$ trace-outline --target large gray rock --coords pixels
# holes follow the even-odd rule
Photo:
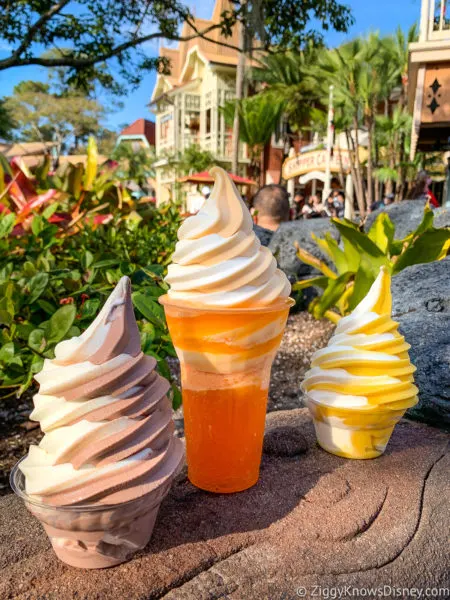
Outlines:
[[[295,280],[310,274],[314,269],[297,258],[296,254],[295,241],[302,248],[321,260],[328,260],[311,237],[312,232],[319,237],[323,237],[326,232],[330,232],[335,239],[339,241],[339,236],[335,227],[333,227],[328,218],[300,220],[282,224],[274,234],[270,243],[269,247],[277,259],[279,267],[289,276]]]
[[[370,214],[367,218],[365,225],[365,231],[369,230],[376,217],[383,212],[388,213],[390,218],[396,227],[395,235],[396,239],[402,239],[417,228],[423,217],[425,201],[419,200],[408,200],[386,206]],[[439,208],[434,211],[435,215],[434,227],[441,227],[450,226],[450,210],[447,208]]]
[[[410,416],[443,427],[450,427],[450,257],[442,261],[409,267],[392,279],[393,306],[393,316],[400,324],[401,331],[411,345],[410,356],[417,369],[415,380],[419,388],[419,404],[409,411]]]
[[[450,208],[442,207],[435,210],[434,226],[439,228],[444,227],[450,227]]]
[[[267,421],[266,446],[259,483],[251,489],[238,494],[210,494],[194,488],[182,474],[161,507],[152,539],[147,547],[128,563],[100,571],[85,571],[66,566],[58,561],[42,528],[24,506],[22,500],[11,495],[0,500],[0,598],[14,600],[150,600],[163,598],[167,600],[293,600],[299,597],[338,597],[318,590],[344,591],[348,585],[355,596],[371,596],[360,591],[373,587],[381,588],[385,597],[402,597],[401,588],[428,588],[449,587],[448,529],[449,517],[448,479],[449,459],[447,434],[425,425],[402,421],[395,429],[385,455],[375,460],[361,461],[338,458],[318,448],[312,424],[306,408],[269,414]]]

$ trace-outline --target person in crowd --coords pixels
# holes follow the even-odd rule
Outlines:
[[[325,205],[327,212],[331,215],[334,210],[334,200],[337,192],[336,190],[332,190],[329,195],[326,201]]]
[[[312,208],[313,196],[309,196],[305,202],[305,203],[302,208],[301,211],[302,218],[309,218],[309,216],[312,212]]]
[[[302,210],[305,205],[306,197],[304,193],[300,191],[295,193],[293,200],[292,219],[293,220],[302,218]]]
[[[416,181],[411,191],[408,196],[408,199],[413,200],[417,200],[428,201],[432,207],[436,208],[440,206],[439,202],[431,190],[432,180],[431,178],[425,170],[421,170],[418,174]]]
[[[329,213],[338,218],[343,218],[345,211],[345,196],[344,191],[338,190],[333,199],[333,211]]]
[[[316,195],[311,196],[311,211],[306,218],[317,218],[324,217],[328,216],[327,210],[318,194],[314,194]]]
[[[260,240],[262,245],[267,246],[270,242],[272,235],[279,227],[282,222],[289,221],[290,215],[289,195],[286,189],[282,186],[274,184],[269,184],[260,188],[253,198],[252,204],[252,208],[255,225],[254,228],[255,233]]]
[[[388,205],[393,203],[395,198],[394,194],[390,193],[386,193],[381,201],[373,202],[369,208],[369,212],[373,212]]]

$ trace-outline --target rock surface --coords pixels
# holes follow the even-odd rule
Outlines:
[[[365,230],[368,231],[376,217],[382,212],[388,213],[396,228],[395,235],[395,239],[401,239],[405,237],[410,233],[415,230],[422,220],[425,202],[420,200],[408,200],[389,205],[378,210],[368,216],[365,225]],[[434,227],[446,227],[450,226],[450,209],[442,207],[434,210],[435,217],[434,222]]]
[[[105,571],[81,571],[58,562],[41,527],[12,494],[0,502],[0,599],[28,600],[128,600],[164,598],[168,600],[210,600],[222,598],[237,600],[292,600],[301,596],[317,596],[316,586],[326,589],[349,586],[356,588],[392,586],[398,588],[449,587],[448,533],[449,507],[448,475],[450,464],[447,434],[424,425],[403,421],[397,427],[385,455],[372,461],[350,461],[328,454],[316,447],[313,429],[306,409],[269,414],[268,430],[285,427],[300,431],[307,441],[308,452],[291,456],[273,450],[277,432],[271,436],[272,454],[264,456],[259,484],[250,490],[236,495],[215,495],[196,490],[182,475],[163,504],[152,540],[147,548],[129,563]]]
[[[412,347],[410,351],[411,358],[417,369],[415,380],[419,388],[419,404],[408,412],[413,417],[440,426],[450,427],[450,256],[443,261],[409,267],[394,277],[392,281],[393,305],[393,316],[400,324],[400,329]]]
[[[321,260],[328,260],[311,237],[312,232],[321,238],[326,232],[330,232],[335,239],[339,239],[337,230],[331,224],[328,218],[299,220],[281,224],[279,228],[274,234],[270,243],[269,247],[276,257],[280,268],[289,276],[292,276],[295,280],[300,277],[308,275],[313,271],[312,267],[301,262],[296,256],[295,241],[302,248]]]

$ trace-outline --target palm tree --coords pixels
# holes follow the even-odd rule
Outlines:
[[[239,117],[239,139],[243,142],[247,144],[251,161],[251,165],[259,177],[262,170],[264,146],[268,143],[280,120],[283,108],[283,102],[274,102],[270,95],[259,94],[237,102],[229,102],[222,109],[227,125],[232,125],[236,110]]]
[[[260,59],[260,68],[254,70],[252,76],[254,81],[260,82],[264,87],[262,93],[270,96],[274,102],[283,104],[283,112],[287,119],[292,130],[300,134],[305,125],[314,117],[314,110],[317,106],[320,98],[321,92],[317,79],[317,74],[312,75],[312,67],[316,63],[318,56],[323,50],[310,43],[303,50],[297,53],[291,52],[268,55]]]
[[[393,185],[395,181],[398,188],[403,185],[399,176],[399,166],[402,161],[402,153],[399,147],[398,140],[402,137],[408,140],[411,130],[412,118],[401,106],[397,106],[393,112],[392,117],[383,115],[376,116],[376,132],[377,144],[380,149],[380,156],[379,165],[376,170],[375,175],[377,179],[385,184],[385,193],[393,193]]]
[[[155,176],[153,165],[156,160],[153,151],[145,148],[134,149],[129,143],[121,142],[115,149],[112,155],[113,159],[118,161],[120,165],[119,171],[122,171],[123,177],[135,182],[140,186],[144,186],[149,178],[154,178]]]

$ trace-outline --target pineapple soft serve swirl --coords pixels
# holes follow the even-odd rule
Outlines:
[[[413,374],[416,369],[410,362],[408,351],[410,347],[398,330],[398,325],[391,317],[392,301],[390,287],[390,276],[384,266],[367,295],[350,315],[341,319],[336,328],[335,335],[331,338],[327,347],[314,353],[310,369],[306,374],[302,387],[312,401],[322,405],[331,407],[373,411],[406,409],[416,404],[418,390],[413,381]]]
[[[290,291],[290,285],[284,273],[277,268],[275,259],[269,250],[261,245],[253,230],[252,218],[233,182],[222,168],[214,167],[211,171],[215,178],[215,183],[211,195],[197,214],[188,218],[181,226],[178,233],[179,240],[172,258],[173,262],[168,268],[166,280],[170,285],[169,297],[174,301],[179,300],[202,306],[223,307],[262,306],[270,304],[281,298],[288,298]]]

